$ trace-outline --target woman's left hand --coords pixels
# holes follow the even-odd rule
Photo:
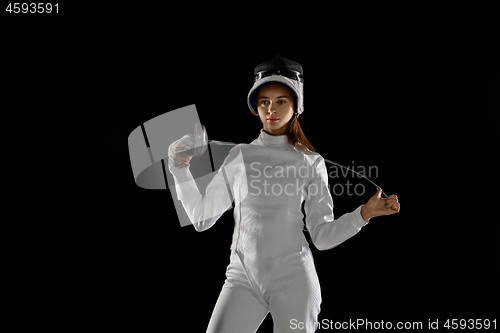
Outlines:
[[[379,186],[375,195],[370,198],[366,204],[362,206],[361,212],[362,218],[366,221],[373,217],[388,215],[394,214],[400,212],[400,205],[398,201],[398,197],[395,195],[390,195],[386,198],[381,198],[382,190]]]

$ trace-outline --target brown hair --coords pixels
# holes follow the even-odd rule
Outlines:
[[[286,134],[290,143],[299,149],[306,151],[305,147],[306,148],[312,151],[316,150],[308,140],[302,130],[297,117],[297,113],[294,114],[288,124]]]

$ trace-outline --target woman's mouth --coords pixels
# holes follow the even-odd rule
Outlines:
[[[280,120],[278,119],[280,118],[269,118],[266,120],[270,123],[274,123]]]

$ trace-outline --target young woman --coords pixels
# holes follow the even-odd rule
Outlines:
[[[202,197],[193,181],[189,169],[189,165],[192,155],[185,150],[193,148],[193,140],[189,135],[173,143],[169,149],[169,169],[174,175],[178,197],[182,202],[196,230],[203,231],[211,227],[225,210],[235,201],[234,215],[235,225],[229,265],[226,272],[227,277],[211,317],[207,331],[213,333],[256,332],[264,318],[270,312],[273,318],[275,332],[314,332],[321,303],[320,286],[309,245],[303,234],[303,215],[301,209],[304,202],[305,221],[314,245],[320,250],[331,249],[357,233],[372,217],[397,213],[400,207],[397,198],[394,194],[385,199],[381,198],[381,189],[366,203],[350,213],[334,219],[332,198],[328,189],[327,171],[324,159],[316,152],[303,133],[297,118],[303,112],[302,67],[296,62],[277,56],[258,65],[255,69],[255,82],[248,96],[248,104],[253,114],[258,115],[263,125],[259,137],[250,144],[242,144],[235,146]]]

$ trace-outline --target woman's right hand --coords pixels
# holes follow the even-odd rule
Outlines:
[[[191,158],[194,156],[194,140],[192,135],[187,134],[180,139],[172,143],[169,147],[168,153],[169,161],[169,165],[170,167],[174,166],[176,168],[182,168],[189,167]]]

